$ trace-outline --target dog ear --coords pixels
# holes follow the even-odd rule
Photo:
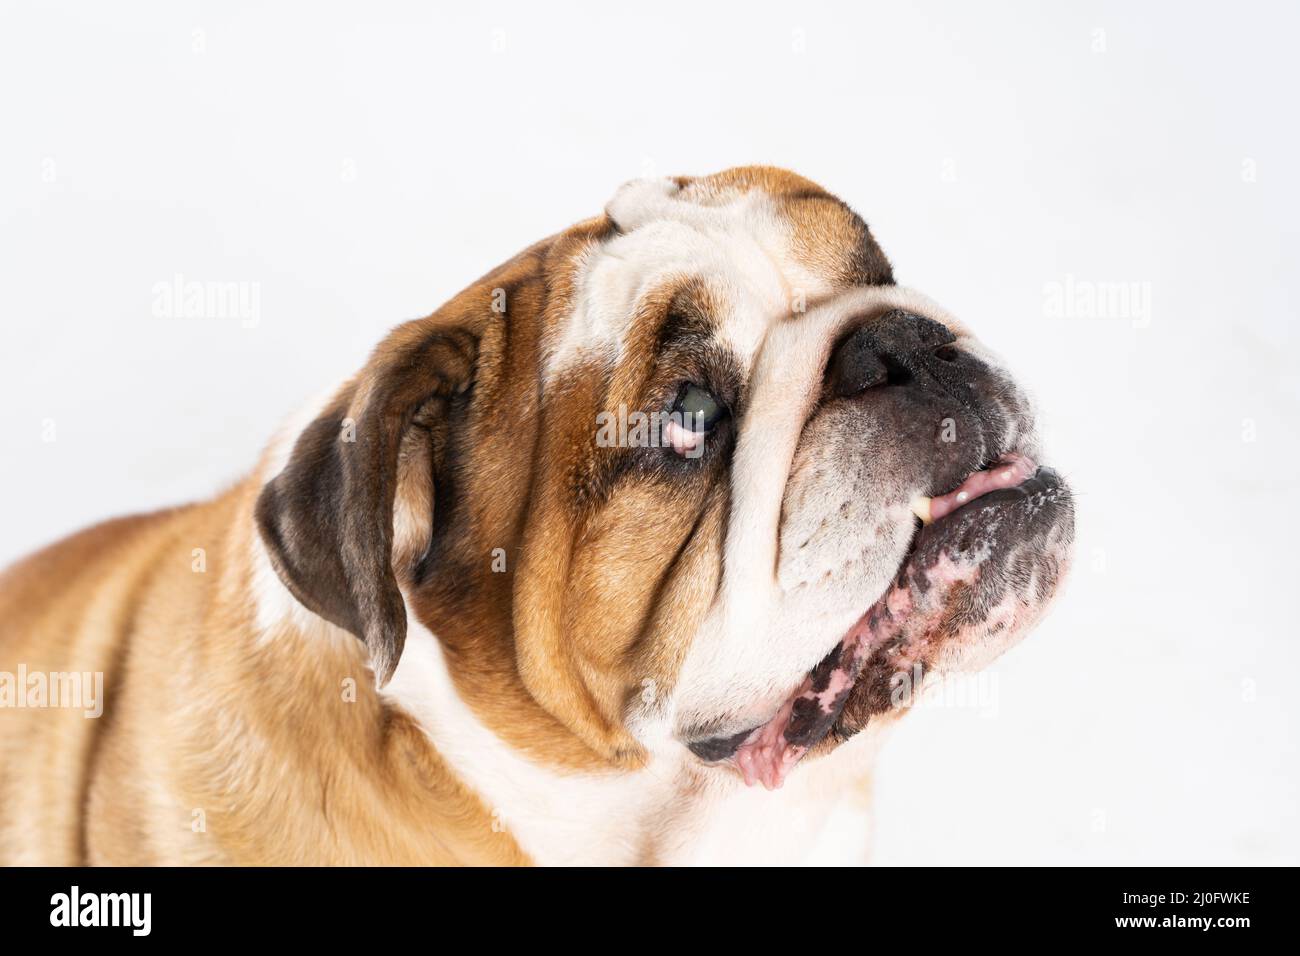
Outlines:
[[[368,648],[378,687],[387,683],[397,666],[406,637],[406,611],[394,569],[394,507],[403,441],[418,413],[421,424],[445,418],[450,403],[472,387],[478,348],[478,336],[462,328],[441,328],[426,318],[398,327],[376,350],[363,370],[299,436],[285,468],[265,485],[256,504],[256,522],[276,572],[295,597],[310,610],[361,639]]]

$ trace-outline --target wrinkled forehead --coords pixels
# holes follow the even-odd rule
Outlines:
[[[710,308],[697,312],[712,337],[747,368],[772,323],[792,313],[800,313],[849,286],[892,284],[890,266],[862,220],[849,207],[809,181],[780,169],[744,168],[703,178],[638,179],[623,186],[607,204],[608,233],[585,246],[575,257],[571,309],[548,333],[547,368],[553,374],[594,359],[617,364],[637,336],[637,327],[652,311],[646,304],[670,302],[676,294],[689,288],[695,301],[707,300]]]

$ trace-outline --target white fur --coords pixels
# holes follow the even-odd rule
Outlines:
[[[415,718],[443,757],[490,808],[494,821],[504,825],[534,861],[550,864],[614,865],[635,863],[639,852],[637,820],[647,816],[664,793],[655,778],[626,773],[585,774],[565,773],[542,766],[517,753],[480,722],[456,692],[438,641],[428,629],[408,615],[408,633],[401,662],[383,694]]]
[[[733,311],[722,324],[723,340],[742,358],[753,355],[770,325],[789,313],[796,295],[813,299],[830,291],[826,281],[804,267],[792,254],[788,225],[777,213],[770,198],[760,191],[739,192],[727,202],[705,206],[676,197],[677,185],[667,180],[637,180],[623,187],[606,208],[623,232],[587,253],[578,267],[576,308],[546,346],[545,376],[548,380],[595,354],[617,362],[641,298],[673,277],[701,276],[728,293]]]

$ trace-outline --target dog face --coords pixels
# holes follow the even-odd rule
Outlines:
[[[365,641],[380,684],[394,673],[410,614],[438,636],[459,694],[503,738],[542,760],[571,766],[634,765],[673,747],[773,787],[809,751],[826,750],[892,708],[897,674],[978,666],[1018,639],[1051,598],[1066,564],[1073,523],[1069,494],[1056,474],[1040,468],[1029,402],[1004,369],[962,326],[925,298],[894,286],[889,265],[861,218],[814,184],[778,169],[744,168],[701,179],[638,181],[619,190],[602,216],[543,242],[481,279],[433,316],[400,326],[303,434],[258,501],[258,523],[271,563],[299,602]]]

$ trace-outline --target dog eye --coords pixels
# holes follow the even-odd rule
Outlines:
[[[726,407],[707,389],[694,384],[687,384],[681,390],[672,409],[673,414],[679,417],[683,428],[696,433],[705,433],[714,427],[727,413]]]

